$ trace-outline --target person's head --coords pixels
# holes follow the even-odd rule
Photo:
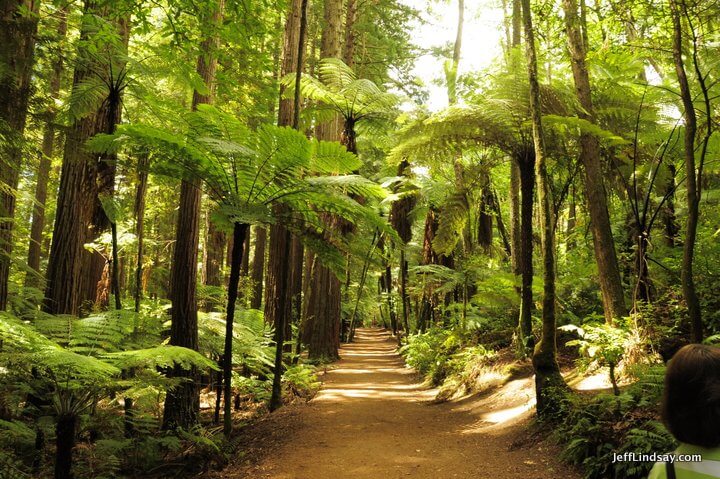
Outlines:
[[[665,389],[662,404],[662,417],[665,424],[678,441],[689,444],[712,448],[720,446],[720,348],[692,343],[680,349],[668,363],[665,379]]]

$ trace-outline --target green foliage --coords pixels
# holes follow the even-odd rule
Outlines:
[[[297,364],[286,369],[283,374],[282,380],[283,384],[286,389],[286,393],[293,397],[300,397],[308,400],[312,398],[320,388],[321,384],[316,375],[314,367],[302,364]]]
[[[658,366],[638,365],[632,367],[632,375],[639,379],[617,396],[603,393],[595,395],[570,395],[564,400],[557,417],[553,434],[563,446],[563,459],[583,467],[585,479],[596,479],[611,477],[624,477],[630,479],[640,479],[646,477],[652,465],[647,463],[621,462],[612,463],[612,453],[633,452],[639,454],[672,451],[676,445],[675,440],[658,420],[657,413],[663,387],[664,367]]]
[[[361,121],[360,125],[367,129],[372,129],[381,125],[388,120],[398,100],[397,96],[383,91],[380,87],[370,80],[357,77],[354,71],[341,60],[336,58],[323,58],[318,65],[319,78],[303,75],[301,79],[300,88],[302,94],[308,98],[318,102],[319,106],[310,110],[315,115],[318,122],[326,121],[332,118],[333,114],[340,114],[344,119],[354,121]],[[287,94],[292,95],[295,89],[295,76],[291,74],[281,80],[288,87]]]
[[[606,366],[615,367],[622,360],[624,352],[630,341],[630,332],[625,328],[618,327],[605,323],[600,323],[596,324],[586,324],[581,327],[573,325],[566,325],[558,328],[562,330],[575,332],[580,338],[566,342],[566,346],[578,346],[579,351],[584,360],[582,362],[585,367],[589,367],[592,364],[602,367]]]

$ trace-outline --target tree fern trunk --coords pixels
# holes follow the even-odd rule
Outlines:
[[[226,324],[223,357],[224,410],[224,416],[223,431],[226,438],[229,437],[232,431],[232,415],[231,411],[232,385],[232,366],[233,332],[235,313],[244,247],[245,241],[248,230],[248,224],[235,223],[233,227],[232,245],[233,244],[226,308]]]
[[[66,413],[61,415],[57,418],[56,429],[56,454],[54,474],[54,479],[73,479],[74,475],[72,471],[73,454],[76,438],[76,427],[77,419],[75,415],[70,413]]]

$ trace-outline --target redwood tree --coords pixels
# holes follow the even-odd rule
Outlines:
[[[170,344],[198,350],[198,326],[196,293],[198,249],[200,229],[201,201],[201,192],[199,180],[195,177],[182,180],[180,194],[176,238],[171,275],[171,285],[170,298],[172,303]],[[179,427],[188,428],[197,423],[199,412],[199,390],[196,371],[175,367],[171,376],[189,379],[168,392],[164,406],[163,427],[167,429]],[[219,46],[219,38],[214,30],[220,25],[223,16],[224,0],[218,0],[211,12],[201,19],[210,32],[201,44],[196,71],[208,89],[206,93],[193,91],[192,108],[194,111],[199,104],[208,104],[212,102],[217,64],[217,50]],[[231,357],[224,360],[231,361]]]
[[[23,150],[23,137],[32,87],[31,76],[33,66],[35,39],[37,30],[39,2],[28,0],[2,0],[0,4],[0,141],[0,200],[0,311],[6,310],[8,298],[8,284],[13,241],[13,234],[16,199],[15,190],[17,190]]]

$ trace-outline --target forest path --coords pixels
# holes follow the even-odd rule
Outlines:
[[[317,396],[307,405],[283,408],[250,429],[244,465],[231,466],[217,477],[234,478],[317,479],[367,478],[393,479],[406,477],[436,479],[448,478],[539,479],[560,477],[571,479],[579,476],[558,463],[556,450],[544,444],[511,448],[511,444],[520,437],[530,415],[527,398],[523,398],[519,406],[491,400],[439,404],[431,403],[436,391],[423,387],[416,372],[405,366],[390,335],[378,329],[358,329],[354,343],[342,346],[341,358],[323,378],[324,384]],[[509,411],[507,422],[488,420],[489,415],[503,417],[503,411]],[[515,398],[523,395],[514,390],[510,395]]]

